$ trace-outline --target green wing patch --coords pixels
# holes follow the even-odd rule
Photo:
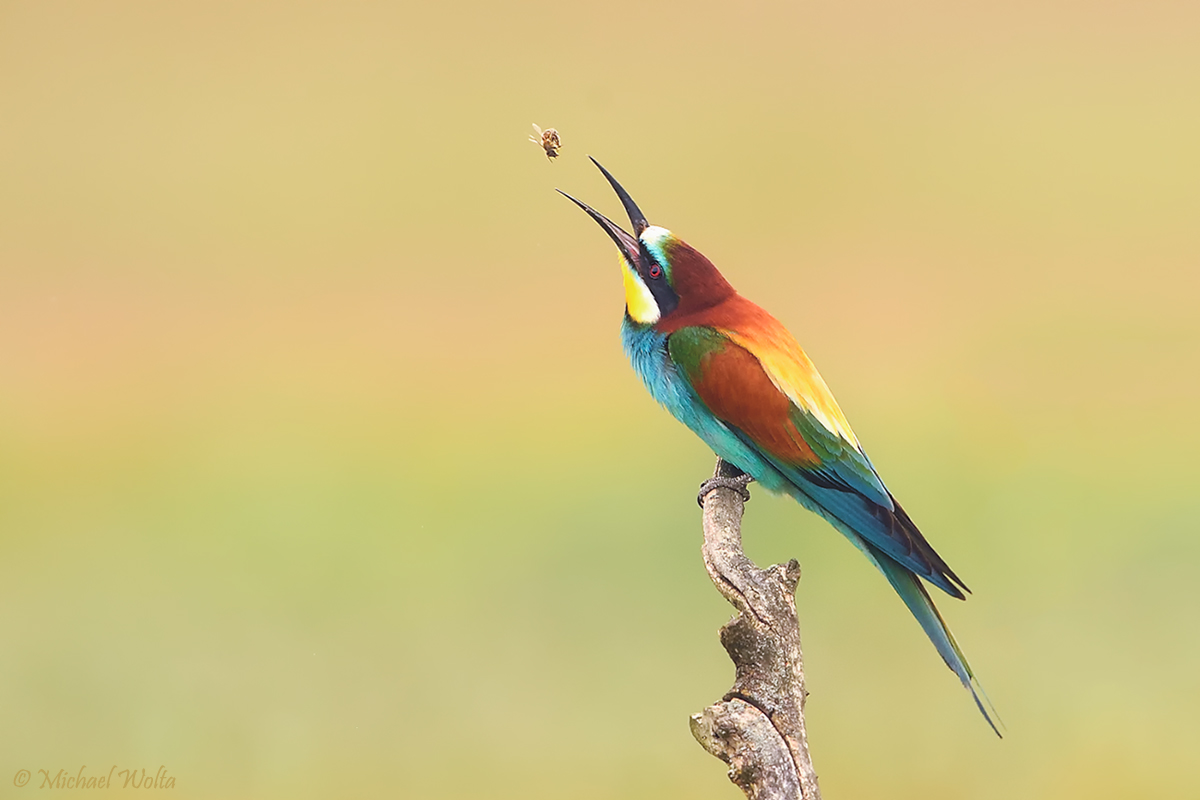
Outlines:
[[[683,328],[671,334],[668,340],[668,351],[672,361],[683,368],[693,383],[700,377],[703,358],[722,352],[730,343],[729,339],[712,328],[695,326]]]

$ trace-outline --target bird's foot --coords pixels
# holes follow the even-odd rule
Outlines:
[[[741,472],[735,476],[717,475],[702,482],[696,500],[702,509],[704,505],[704,499],[708,493],[717,488],[726,488],[737,492],[744,502],[749,502],[750,494],[747,485],[755,479],[747,473]]]

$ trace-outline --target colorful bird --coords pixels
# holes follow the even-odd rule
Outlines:
[[[772,492],[789,495],[838,529],[883,573],[920,624],[943,659],[971,693],[978,708],[999,736],[995,714],[961,651],[928,594],[922,580],[961,600],[968,588],[934,550],[882,482],[818,371],[790,333],[771,315],[737,293],[706,257],[664,228],[650,225],[630,196],[605,168],[592,159],[616,192],[629,216],[633,236],[587,205],[564,193],[603,228],[620,250],[626,302],[622,336],[625,351],[653,397],[712,448],[718,456],[745,473],[739,484],[754,480]]]

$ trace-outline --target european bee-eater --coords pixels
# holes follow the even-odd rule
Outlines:
[[[706,257],[664,228],[650,225],[634,201],[606,169],[592,159],[620,198],[634,231],[632,235],[592,208],[564,193],[602,227],[620,250],[626,305],[621,334],[625,351],[653,397],[724,459],[771,492],[786,494],[834,525],[883,573],[920,624],[943,659],[971,693],[986,720],[999,733],[981,687],[923,584],[922,579],[960,600],[968,589],[935,551],[882,482],[821,376],[791,334],[771,315],[737,293]]]

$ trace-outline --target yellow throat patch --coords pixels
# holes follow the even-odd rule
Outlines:
[[[627,310],[630,317],[636,322],[643,324],[652,324],[660,320],[661,312],[651,292],[644,282],[631,265],[622,257],[620,261],[622,266]]]

